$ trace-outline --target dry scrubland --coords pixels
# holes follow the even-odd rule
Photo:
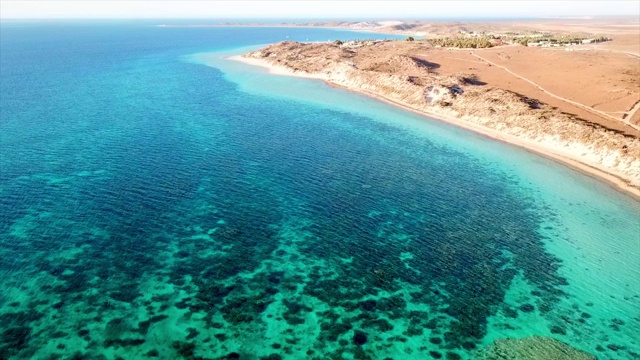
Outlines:
[[[430,115],[440,117],[582,167],[586,170],[604,176],[637,195],[640,184],[640,76],[640,32],[638,27],[612,25],[630,25],[597,23],[597,30],[579,22],[569,25],[550,22],[549,29],[584,34],[604,34],[614,39],[606,43],[561,47],[528,47],[517,45],[498,46],[486,49],[451,49],[435,47],[429,42],[428,37],[470,30],[467,25],[442,23],[397,31],[416,32],[435,27],[438,32],[425,34],[425,40],[407,41],[382,41],[331,43],[309,43],[282,42],[245,55],[245,61],[268,66],[278,71],[295,75],[315,77],[352,90],[363,92]],[[476,31],[489,31],[489,24],[478,24]],[[504,31],[505,24],[498,25],[492,31]],[[522,24],[510,24],[510,29],[522,29]],[[528,24],[532,29],[543,28],[541,24]]]

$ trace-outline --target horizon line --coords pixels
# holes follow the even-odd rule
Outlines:
[[[336,21],[344,20],[367,21],[391,20],[402,21],[415,21],[439,19],[445,19],[450,20],[459,19],[463,20],[474,19],[519,19],[578,20],[598,19],[616,17],[639,18],[640,14],[611,14],[607,15],[569,15],[547,16],[526,16],[522,15],[504,16],[458,16],[406,17],[402,16],[396,17],[353,17],[349,16],[327,17],[314,17],[284,16],[280,17],[274,16],[252,17],[237,16],[225,17],[200,17],[196,16],[192,17],[0,17],[0,21],[3,20],[187,20],[192,19],[196,20],[200,19],[205,20],[231,20],[235,19],[242,20],[301,20],[313,20]]]

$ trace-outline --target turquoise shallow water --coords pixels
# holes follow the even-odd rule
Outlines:
[[[280,77],[223,58],[251,46],[291,38],[305,41],[373,36],[314,29],[199,29],[161,28],[139,24],[3,24],[1,35],[0,236],[0,358],[247,358],[391,358],[395,359],[472,358],[474,351],[500,337],[550,336],[604,359],[633,359],[640,353],[640,204],[601,183],[537,155],[313,81]]]

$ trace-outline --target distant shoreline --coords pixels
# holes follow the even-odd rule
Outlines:
[[[159,27],[191,27],[195,28],[210,27],[254,27],[277,28],[316,28],[375,33],[402,36],[457,36],[478,26],[500,27],[506,29],[523,29],[536,30],[543,24],[550,29],[562,32],[584,32],[583,25],[595,26],[599,33],[608,33],[623,30],[633,30],[640,29],[635,16],[609,16],[605,17],[589,16],[587,17],[557,17],[515,18],[425,19],[417,20],[395,20],[385,19],[357,20],[353,19],[333,20],[308,19],[300,20],[282,19],[276,20],[272,23],[267,20],[254,19],[247,22],[231,22],[220,19],[226,22],[200,23],[167,23],[155,25]],[[447,27],[454,29],[453,33],[446,31]]]
[[[375,28],[369,29],[363,28],[363,29],[340,26],[322,26],[306,25],[284,24],[194,24],[180,25],[162,24],[157,27],[175,28],[213,28],[224,27],[247,28],[289,28],[294,29],[298,28],[319,29],[340,30],[345,31],[376,34],[382,35],[401,36],[406,35],[402,33],[379,31]]]
[[[261,67],[267,69],[270,74],[274,75],[289,76],[312,79],[321,80],[333,87],[340,88],[378,100],[399,108],[433,119],[451,124],[464,129],[469,130],[495,140],[517,146],[571,168],[589,176],[598,179],[631,197],[636,201],[640,201],[640,189],[632,185],[620,175],[591,166],[574,159],[570,155],[560,153],[560,149],[556,152],[552,152],[539,146],[532,140],[526,140],[457,118],[413,108],[399,103],[374,92],[346,87],[329,81],[318,75],[295,72],[282,66],[277,66],[256,58],[247,58],[240,55],[236,55],[227,58],[228,60],[241,62],[248,65]]]

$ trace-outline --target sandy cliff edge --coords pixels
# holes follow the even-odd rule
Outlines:
[[[285,66],[272,63],[265,59],[249,57],[245,54],[228,57],[227,59],[244,63],[248,65],[266,68],[271,75],[290,76],[326,81],[329,85],[339,87],[383,101],[387,103],[424,116],[449,123],[459,127],[467,129],[491,138],[518,146],[535,153],[541,155],[582,172],[593,177],[600,179],[637,200],[640,201],[640,178],[636,178],[632,175],[616,171],[602,164],[582,161],[581,157],[586,149],[570,149],[565,145],[556,142],[552,139],[530,138],[517,136],[472,122],[466,120],[462,117],[449,116],[442,113],[429,111],[393,100],[383,94],[354,86],[348,86],[332,81],[330,76],[325,73],[312,73],[301,71],[297,71]]]

